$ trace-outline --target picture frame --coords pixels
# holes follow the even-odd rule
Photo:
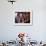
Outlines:
[[[16,25],[16,26],[32,26],[32,22],[34,21],[32,20],[33,19],[33,16],[32,16],[32,10],[17,10],[15,11],[15,17],[14,17],[14,25]],[[16,16],[19,16],[19,17]],[[20,16],[22,16],[20,17]],[[19,18],[20,17],[20,18]],[[22,18],[21,17],[22,17]],[[24,18],[25,17],[25,18]],[[18,19],[17,18],[18,18]],[[20,18],[21,18],[21,19]],[[22,18],[23,18],[23,19]],[[19,20],[20,19],[20,20]]]

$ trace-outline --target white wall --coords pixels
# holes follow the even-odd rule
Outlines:
[[[17,0],[15,4],[14,2],[13,6],[12,4],[7,2],[7,0],[0,0],[0,40],[9,40],[13,39],[14,40],[17,36],[18,32],[25,32],[30,34],[32,39],[35,40],[39,41],[42,40],[44,40],[42,41],[46,40],[46,0]],[[15,11],[21,9],[26,9],[24,10],[28,9],[28,8],[32,10],[33,14],[33,25],[31,26],[14,26],[14,21]]]

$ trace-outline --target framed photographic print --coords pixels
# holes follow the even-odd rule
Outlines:
[[[20,25],[18,26],[24,25],[25,26],[32,25],[32,11],[30,10],[24,10],[26,11],[22,10],[19,10],[15,12],[15,17],[14,21],[15,25]]]

